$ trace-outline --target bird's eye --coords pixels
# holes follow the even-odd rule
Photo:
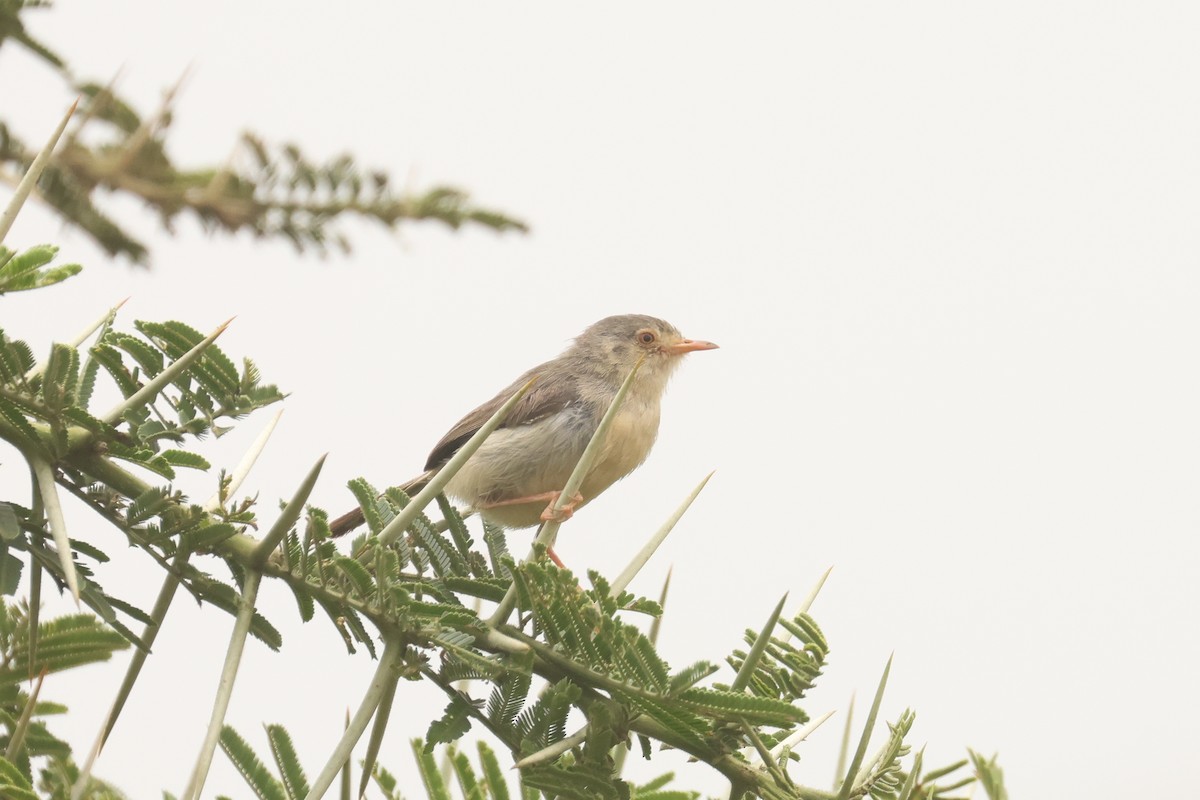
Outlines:
[[[647,330],[642,330],[637,333],[637,339],[643,344],[652,344],[656,341],[657,337],[653,331]]]

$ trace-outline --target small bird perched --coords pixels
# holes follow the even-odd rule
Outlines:
[[[470,412],[444,435],[428,456],[425,473],[404,485],[410,492],[420,489],[509,398],[534,377],[537,382],[445,487],[445,493],[473,506],[489,521],[506,528],[526,528],[552,518],[562,520],[644,462],[656,438],[660,416],[660,401],[668,381],[685,353],[718,348],[717,344],[684,338],[672,324],[647,315],[622,315],[605,318],[587,328],[562,355],[524,373],[489,401]],[[554,507],[560,493],[622,383],[643,356],[645,360],[612,424],[600,455],[575,496],[556,514]],[[334,536],[341,536],[364,522],[362,509],[356,509],[329,523]]]

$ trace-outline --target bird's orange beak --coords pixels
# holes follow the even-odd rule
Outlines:
[[[689,352],[706,350],[719,349],[718,345],[711,342],[699,340],[684,339],[664,347],[664,351],[671,355],[681,355]]]

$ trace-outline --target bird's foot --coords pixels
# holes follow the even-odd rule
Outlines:
[[[565,504],[560,508],[556,508],[561,492],[553,492],[546,509],[541,514],[540,519],[544,521],[551,521],[562,522],[570,519],[573,515],[575,508],[582,504],[584,500],[583,496],[578,492]]]

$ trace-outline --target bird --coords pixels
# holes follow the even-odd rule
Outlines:
[[[528,392],[445,487],[445,494],[473,507],[489,522],[507,529],[528,528],[549,520],[563,520],[645,462],[658,434],[661,400],[669,380],[687,353],[719,348],[712,342],[686,338],[672,324],[649,315],[630,314],[606,317],[586,328],[561,355],[523,373],[494,397],[467,414],[440,439],[428,456],[424,473],[402,485],[410,493],[421,489],[503,404],[531,380],[536,379]],[[561,491],[621,385],[640,361],[640,368],[610,428],[600,454],[575,495],[556,509]],[[329,523],[333,536],[341,536],[364,523],[362,508],[356,508]]]

